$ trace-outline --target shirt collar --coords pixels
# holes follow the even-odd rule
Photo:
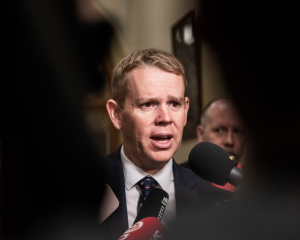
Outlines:
[[[127,190],[130,190],[138,181],[147,176],[150,176],[154,178],[159,184],[163,190],[168,192],[171,181],[174,181],[174,178],[172,168],[173,163],[171,158],[168,162],[161,170],[154,174],[149,174],[145,172],[140,168],[138,167],[132,162],[127,158],[124,152],[123,146],[122,144],[121,151],[121,159],[122,161],[125,180],[125,185]]]

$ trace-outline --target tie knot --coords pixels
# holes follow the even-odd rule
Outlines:
[[[151,177],[147,176],[148,177],[145,177],[138,182],[138,184],[142,192],[145,192],[146,194],[147,196],[147,194],[156,184],[157,183],[155,179]]]

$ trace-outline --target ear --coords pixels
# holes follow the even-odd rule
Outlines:
[[[203,142],[204,129],[202,125],[198,125],[196,129],[197,134],[198,142]]]
[[[111,99],[110,98],[107,102],[106,107],[110,118],[113,124],[116,129],[121,130],[122,128],[122,122],[120,116],[120,109],[117,102],[115,100]]]
[[[184,127],[186,125],[187,121],[187,116],[189,108],[189,98],[187,97],[185,97],[185,120]]]

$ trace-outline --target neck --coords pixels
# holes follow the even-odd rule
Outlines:
[[[130,152],[130,154],[126,149],[123,144],[124,149],[124,153],[127,158],[138,167],[148,174],[152,175],[160,171],[170,160],[171,159],[165,160],[167,161],[157,161],[150,159],[146,160],[146,156],[143,162],[140,159]]]
[[[134,164],[140,168],[145,172],[151,175],[152,175],[160,171],[167,163],[166,163],[162,166],[157,166],[157,168],[153,167],[150,168],[144,167],[139,166],[134,163]]]

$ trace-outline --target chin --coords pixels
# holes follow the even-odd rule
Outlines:
[[[159,163],[166,163],[172,158],[173,154],[167,153],[168,154],[163,153],[165,154],[157,154],[152,158],[154,162]]]

